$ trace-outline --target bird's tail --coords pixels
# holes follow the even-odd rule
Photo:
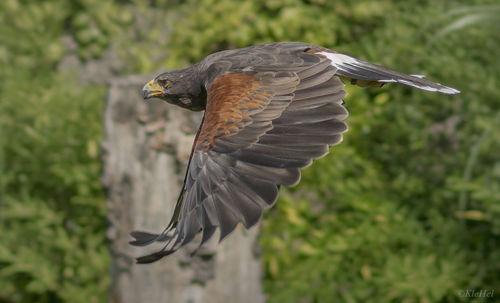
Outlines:
[[[325,56],[331,61],[332,66],[337,67],[337,74],[346,78],[354,84],[365,86],[382,85],[386,83],[398,83],[427,91],[443,93],[444,94],[457,94],[461,92],[454,88],[450,87],[424,79],[424,75],[410,75],[403,73],[375,64],[360,60],[344,54],[327,51],[322,51],[317,54]]]

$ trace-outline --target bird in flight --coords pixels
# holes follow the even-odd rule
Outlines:
[[[343,99],[346,95],[342,78],[361,86],[381,86],[387,83],[398,83],[426,91],[448,94],[458,94],[459,90],[424,79],[422,75],[410,75],[399,72],[321,47],[301,42],[285,42],[264,44],[214,53],[190,67],[161,74],[142,87],[144,99],[155,97],[176,105],[195,111],[205,110],[201,125],[196,135],[183,184],[171,221],[163,232],[159,234],[137,231],[131,232],[135,240],[130,244],[142,246],[158,242],[165,243],[161,250],[137,259],[137,263],[150,263],[173,253],[201,233],[200,246],[214,235],[215,229],[220,228],[220,241],[233,231],[239,222],[249,229],[260,220],[263,210],[270,207],[275,203],[281,185],[291,186],[299,182],[300,170],[326,154],[330,147],[340,142],[347,126],[344,121],[348,115]]]

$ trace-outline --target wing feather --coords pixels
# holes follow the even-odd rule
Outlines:
[[[161,251],[138,259],[142,263],[152,262],[178,249],[190,241],[201,231],[202,235],[200,245],[204,243],[214,235],[216,228],[220,229],[219,241],[223,239],[233,231],[240,222],[248,229],[258,222],[264,209],[272,206],[277,199],[279,186],[296,184],[300,178],[300,169],[325,154],[330,146],[340,141],[347,127],[343,121],[347,116],[347,112],[341,104],[344,96],[343,83],[335,76],[336,70],[326,58],[303,52],[290,59],[282,54],[273,54],[284,58],[273,60],[273,56],[268,54],[255,62],[271,62],[244,73],[228,73],[215,77],[207,89],[207,107],[191,156],[184,185],[176,209],[176,216],[162,235],[136,232],[136,245],[146,245],[154,241],[167,240],[167,244]],[[289,60],[289,64],[279,67],[271,65]]]

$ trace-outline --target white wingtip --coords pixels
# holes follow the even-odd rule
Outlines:
[[[439,92],[445,94],[456,94],[460,93],[460,91],[456,89],[451,87],[445,86],[439,83],[433,83],[434,86],[421,85],[421,84],[413,82],[403,79],[397,79],[397,81],[394,81],[402,84],[421,89],[422,90],[433,92]]]
[[[421,74],[410,74],[410,76],[417,77],[417,78],[421,78],[421,79],[425,77],[425,75]]]
[[[442,89],[439,89],[439,92],[446,94],[459,94],[461,91],[451,87],[444,86]]]
[[[439,92],[445,94],[457,94],[461,92],[456,89],[424,79],[425,75],[419,74],[413,74],[409,75],[386,68],[382,66],[363,61],[344,54],[325,51],[316,53],[324,56],[330,60],[332,66],[336,67],[338,74],[356,79],[375,81],[382,83],[399,83],[426,91],[435,92]]]

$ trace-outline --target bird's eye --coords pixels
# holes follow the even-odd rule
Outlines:
[[[159,84],[163,87],[167,87],[169,82],[168,80],[164,79],[159,79],[157,80],[158,84]]]

